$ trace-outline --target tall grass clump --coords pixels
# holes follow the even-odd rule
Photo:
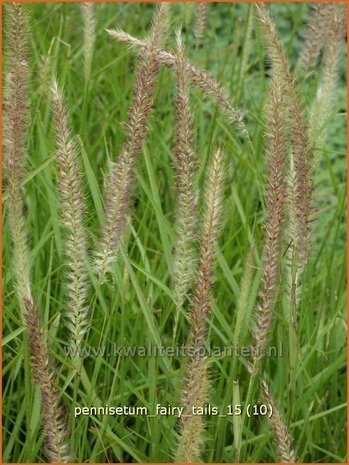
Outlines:
[[[327,39],[324,49],[321,73],[314,100],[310,109],[309,123],[310,141],[314,146],[321,147],[325,141],[326,133],[326,125],[333,109],[333,100],[338,79],[338,70],[346,32],[346,4],[333,4],[331,10],[332,14],[328,23],[326,33]]]
[[[242,463],[345,462],[346,402],[346,273],[343,246],[345,242],[345,77],[343,35],[339,34],[344,5],[325,6],[330,18],[313,66],[306,71],[297,63],[311,6],[298,4],[281,5],[218,3],[209,7],[209,20],[202,41],[195,39],[192,26],[195,3],[170,5],[173,24],[187,24],[176,36],[170,25],[158,22],[159,7],[147,4],[108,2],[86,6],[95,18],[90,71],[84,71],[84,23],[80,5],[47,2],[32,10],[21,3],[4,6],[6,33],[5,40],[4,165],[3,386],[3,458],[5,463],[63,462],[120,463]],[[35,22],[28,35],[26,21],[12,20],[13,7],[18,14],[29,13]],[[313,227],[313,200],[318,205],[317,226]],[[135,35],[111,29],[103,33],[102,27],[119,26]],[[218,142],[228,156],[214,149]],[[19,43],[10,50],[12,35]],[[119,147],[114,155],[109,155],[111,146]],[[314,169],[316,192],[312,191]]]
[[[91,2],[82,2],[81,5],[81,11],[83,22],[83,29],[84,38],[83,43],[84,65],[84,71],[85,83],[87,84],[90,80],[92,64],[93,60],[93,52],[95,40],[96,33],[95,28],[96,30],[95,4]]]
[[[175,251],[173,261],[173,279],[176,308],[174,331],[175,336],[179,316],[186,294],[192,282],[196,258],[195,245],[197,222],[197,209],[198,197],[196,179],[198,161],[197,156],[193,148],[193,138],[192,117],[189,102],[189,81],[188,74],[185,64],[185,58],[181,34],[178,31],[177,38],[176,70],[177,84],[176,115],[176,133],[174,145],[174,152],[176,176],[177,198],[176,227],[175,225],[176,235]]]
[[[181,402],[184,407],[184,412],[186,416],[181,418],[179,441],[175,461],[187,463],[200,461],[203,446],[204,420],[202,415],[193,415],[192,407],[203,407],[208,398],[209,390],[208,367],[207,360],[204,354],[207,324],[206,319],[212,314],[212,296],[214,260],[222,211],[222,202],[224,178],[224,155],[222,150],[218,149],[214,154],[207,172],[204,203],[205,211],[202,220],[202,230],[200,242],[200,253],[196,280],[194,287],[189,315],[190,326],[187,347],[188,358],[185,367]]]
[[[87,240],[84,221],[85,210],[82,180],[78,157],[76,144],[71,133],[69,115],[64,103],[63,96],[55,80],[51,86],[55,129],[55,139],[56,151],[55,156],[57,167],[57,185],[60,197],[61,223],[66,232],[65,244],[64,248],[66,255],[68,270],[66,277],[67,281],[67,310],[65,314],[69,321],[68,326],[70,333],[70,345],[74,354],[80,347],[88,327],[88,310],[87,306],[88,280],[88,263]]]
[[[28,55],[28,27],[26,14],[21,4],[15,3],[7,6],[6,12],[8,16],[7,25],[8,50],[6,54],[6,63],[7,67],[5,89],[4,116],[5,122],[4,126],[5,160],[7,185],[9,218],[13,248],[13,260],[16,283],[16,292],[21,309],[22,318],[27,334],[27,339],[31,357],[33,378],[40,388],[41,400],[42,427],[44,432],[47,458],[52,462],[69,462],[69,454],[66,440],[67,429],[60,404],[60,395],[55,386],[55,375],[49,355],[49,350],[40,321],[40,315],[32,294],[30,278],[31,263],[30,265],[25,219],[23,215],[24,207],[22,188],[24,177],[24,167],[26,152],[26,140],[29,121],[29,83],[30,77]]]
[[[107,271],[116,258],[118,249],[125,225],[131,194],[134,177],[134,172],[137,158],[148,133],[148,120],[152,109],[155,86],[160,64],[157,55],[157,50],[163,46],[167,34],[169,15],[169,4],[162,3],[158,9],[155,15],[147,41],[148,46],[139,57],[137,66],[133,97],[128,112],[128,119],[125,125],[126,137],[117,161],[110,163],[108,180],[106,185],[105,214],[96,262],[96,272],[101,283],[103,282]]]

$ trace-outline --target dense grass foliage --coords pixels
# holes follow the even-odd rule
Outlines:
[[[105,282],[99,282],[92,265],[85,275],[89,324],[82,346],[91,351],[77,361],[66,352],[70,345],[68,297],[69,272],[75,273],[67,253],[60,201],[51,82],[56,78],[70,116],[70,132],[76,136],[75,150],[82,173],[80,180],[86,204],[85,225],[87,253],[93,265],[103,222],[106,179],[110,159],[116,161],[125,140],[125,124],[135,81],[136,50],[110,37],[105,29],[120,28],[138,38],[145,38],[155,10],[154,4],[100,3],[84,21],[79,4],[26,4],[30,29],[30,122],[27,140],[24,179],[25,225],[30,250],[31,284],[56,373],[56,382],[66,414],[72,460],[79,462],[168,462],[174,460],[180,430],[176,416],[111,416],[95,415],[74,417],[74,407],[145,406],[153,414],[156,404],[177,406],[180,402],[185,362],[185,356],[121,356],[115,349],[128,347],[185,345],[190,327],[186,314],[192,303],[189,293],[180,309],[173,285],[173,262],[177,225],[176,162],[175,158],[176,84],[174,71],[161,65],[145,143],[136,163],[131,202],[119,251]],[[269,130],[265,105],[270,91],[270,60],[266,55],[256,10],[250,4],[211,4],[194,29],[197,12],[193,4],[172,4],[167,50],[176,51],[175,28],[181,24],[186,58],[192,64],[211,73],[229,93],[232,105],[245,111],[246,131],[229,122],[213,100],[207,99],[196,87],[190,86],[193,132],[193,150],[197,156],[198,218],[205,216],[204,194],[208,167],[218,145],[225,152],[225,180],[213,285],[213,308],[207,319],[206,347],[250,346],[261,277],[265,227],[267,214],[266,185],[268,167],[265,135]],[[339,46],[341,60],[331,102],[326,102],[323,134],[312,138],[315,206],[311,256],[302,271],[294,332],[287,295],[287,258],[290,245],[286,234],[282,241],[282,256],[269,347],[277,347],[280,354],[263,359],[263,375],[292,437],[299,462],[346,462],[346,280],[345,231],[346,193],[346,60],[343,40]],[[33,381],[26,333],[15,291],[15,275],[9,223],[8,190],[3,196],[3,462],[45,462],[39,388]],[[278,459],[273,431],[266,417],[246,415],[246,404],[263,402],[259,384],[245,367],[249,357],[210,354],[207,359],[209,403],[225,414],[230,403],[242,403],[242,416],[206,415],[202,457],[205,462],[273,462]],[[327,53],[320,56],[314,70],[303,72],[299,60],[310,10],[310,4],[274,4],[270,10],[293,72],[306,119],[310,118]],[[177,311],[178,327],[173,331]],[[199,253],[199,239],[194,245]],[[9,45],[5,36],[4,49]]]

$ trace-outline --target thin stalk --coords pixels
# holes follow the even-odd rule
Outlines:
[[[252,46],[252,37],[254,17],[254,6],[252,2],[248,7],[248,10],[246,24],[244,31],[242,42],[242,46],[241,59],[239,70],[238,91],[238,101],[240,101],[241,95],[243,91],[244,85],[244,76],[245,76]]]
[[[242,420],[240,415],[234,415],[233,418],[234,443],[235,453],[234,458],[234,462],[240,463],[240,458],[242,443]],[[233,405],[241,405],[239,381],[233,381]]]

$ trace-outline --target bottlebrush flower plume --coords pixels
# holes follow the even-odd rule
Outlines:
[[[9,220],[13,245],[13,259],[17,290],[19,301],[23,306],[23,299],[30,297],[30,270],[29,255],[27,245],[27,236],[25,228],[25,220],[23,216],[24,206],[22,194],[24,163],[26,152],[26,140],[29,116],[28,93],[29,87],[28,40],[28,26],[25,12],[20,4],[16,3],[7,6],[6,30],[8,39],[8,49],[6,53],[7,71],[5,79],[4,100],[4,160],[6,172],[8,199]]]
[[[270,89],[267,106],[268,120],[268,142],[267,155],[268,165],[267,169],[268,173],[266,195],[265,193],[267,216],[264,231],[265,236],[262,269],[261,287],[259,293],[259,300],[257,305],[255,325],[253,329],[253,348],[256,357],[263,354],[268,341],[273,316],[274,304],[277,291],[281,258],[281,243],[285,213],[285,206],[287,190],[286,183],[287,132],[284,110],[284,101],[282,89],[278,81],[274,78]]]
[[[96,30],[95,4],[91,2],[82,2],[81,5],[81,12],[83,21],[84,29],[84,40],[83,44],[84,62],[84,68],[85,82],[88,83],[90,79],[92,63],[93,63],[93,51],[96,35],[95,28]]]
[[[290,70],[285,51],[279,41],[276,32],[275,27],[264,4],[257,4],[256,8],[259,16],[262,33],[266,48],[272,64],[272,72],[275,80],[278,80],[285,96],[285,110],[287,114],[292,151],[294,171],[291,177],[294,179],[294,196],[295,204],[289,207],[294,210],[293,214],[296,224],[296,235],[293,240],[295,248],[296,247],[300,265],[306,262],[309,256],[311,248],[311,226],[314,209],[313,204],[312,152],[309,141],[308,130],[305,120],[304,114],[300,100],[296,90],[295,81]]]
[[[49,355],[49,348],[44,340],[40,323],[39,312],[31,297],[24,300],[25,312],[24,319],[26,324],[28,335],[28,341],[31,354],[33,375],[40,388],[42,405],[42,414],[43,416],[42,425],[45,435],[45,442],[46,454],[50,462],[67,463],[71,462],[69,453],[67,437],[68,437],[68,432],[64,409],[60,402],[60,395],[58,390],[55,386],[55,375]]]
[[[222,150],[218,149],[214,154],[207,173],[205,192],[205,210],[202,220],[202,231],[200,243],[200,254],[197,274],[192,297],[192,302],[189,314],[190,328],[187,346],[189,357],[186,364],[183,383],[182,402],[187,417],[182,417],[180,425],[180,435],[176,457],[176,462],[188,462],[200,461],[203,442],[204,422],[202,416],[191,415],[193,406],[202,407],[207,400],[209,389],[208,368],[206,359],[203,353],[207,326],[206,320],[212,310],[212,296],[214,261],[222,210],[222,203],[224,176],[224,156]]]
[[[52,93],[52,103],[55,127],[55,133],[57,176],[57,185],[60,196],[61,224],[66,231],[65,248],[68,270],[66,275],[67,283],[67,308],[66,315],[69,320],[68,326],[70,333],[71,346],[75,351],[79,349],[88,328],[88,310],[86,301],[88,290],[88,264],[87,241],[84,220],[85,206],[80,168],[77,155],[77,148],[70,130],[69,115],[64,103],[62,94],[55,80],[51,87]]]
[[[174,292],[176,303],[176,310],[174,330],[175,337],[179,315],[187,292],[192,282],[196,258],[194,243],[196,236],[198,206],[197,204],[198,196],[196,182],[197,167],[198,161],[197,156],[193,149],[193,140],[192,117],[189,102],[189,82],[187,70],[185,66],[183,46],[181,36],[178,31],[177,38],[177,45],[178,49],[176,54],[177,62],[176,66],[177,86],[176,113],[176,133],[174,147],[177,192],[176,235],[176,242],[173,263],[173,276]]]
[[[308,22],[304,40],[298,62],[299,66],[306,72],[307,72],[314,68],[321,52],[327,41],[328,30],[333,17],[333,11],[335,4],[325,3],[315,3],[311,5],[312,11]]]
[[[156,12],[149,35],[146,41],[149,46],[139,58],[138,62],[133,96],[128,113],[128,120],[125,126],[126,136],[118,160],[111,163],[109,170],[109,176],[106,189],[105,216],[96,262],[96,270],[100,283],[104,281],[106,273],[116,258],[119,245],[125,226],[131,196],[135,167],[138,155],[146,138],[148,131],[148,120],[152,109],[156,78],[159,72],[159,62],[156,50],[164,45],[168,26],[169,4],[162,3]]]
[[[310,110],[309,125],[310,140],[312,144],[318,147],[322,146],[325,140],[326,132],[326,124],[333,108],[333,99],[335,92],[338,76],[341,54],[343,47],[346,31],[346,4],[333,4],[331,10],[332,14],[326,32],[327,41],[324,49],[321,74],[314,100]]]
[[[200,2],[195,5],[196,9],[195,10],[195,19],[193,29],[194,35],[196,39],[201,40],[203,37],[206,26],[207,26],[208,16],[209,3],[202,3]]]
[[[270,389],[265,379],[262,376],[260,381],[264,404],[271,406],[272,412],[271,416],[268,418],[272,428],[274,436],[274,441],[278,456],[278,460],[282,463],[296,463],[297,459],[296,452],[293,446],[293,439],[290,432],[270,391]]]

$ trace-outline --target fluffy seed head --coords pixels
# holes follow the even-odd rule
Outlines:
[[[84,70],[85,80],[86,84],[89,81],[91,73],[91,69],[93,61],[93,50],[95,41],[96,31],[95,33],[96,25],[95,8],[95,4],[91,2],[82,2],[81,5],[81,11],[83,20],[84,30],[84,41],[83,45],[84,61]]]
[[[105,215],[101,238],[96,259],[96,272],[99,277],[100,283],[104,281],[106,273],[116,258],[119,244],[126,224],[126,217],[129,206],[133,184],[135,167],[138,155],[146,138],[148,131],[148,120],[152,109],[156,78],[159,72],[159,62],[156,51],[159,47],[163,46],[168,28],[169,5],[164,3],[156,10],[147,42],[149,46],[139,58],[136,73],[136,79],[133,95],[129,109],[127,122],[125,126],[125,140],[118,159],[116,163],[112,162],[109,169],[109,177],[106,190]]]
[[[267,51],[272,63],[272,72],[275,80],[279,82],[285,97],[285,109],[288,119],[289,131],[294,163],[294,178],[295,182],[294,191],[295,205],[289,207],[294,209],[294,217],[296,220],[296,235],[293,239],[298,252],[299,260],[300,264],[304,264],[307,260],[309,256],[311,248],[311,227],[313,212],[313,205],[312,152],[310,146],[307,127],[301,103],[296,90],[295,81],[290,70],[285,52],[278,39],[274,24],[269,15],[264,4],[257,4],[256,8],[259,16],[261,27],[263,37]]]
[[[196,7],[195,12],[195,19],[193,29],[194,35],[196,39],[201,40],[203,37],[205,29],[207,25],[209,4],[207,3],[198,3],[194,6]]]
[[[29,87],[28,40],[28,27],[26,14],[23,6],[18,3],[7,5],[6,11],[8,15],[6,19],[6,30],[8,41],[8,49],[6,53],[7,70],[5,79],[4,100],[4,159],[7,185],[9,221],[14,249],[13,259],[18,298],[22,306],[23,299],[30,295],[30,265],[27,244],[27,236],[25,228],[25,219],[23,215],[24,207],[22,192],[23,174],[26,151],[25,144],[27,133],[29,115],[28,96]]]
[[[306,72],[312,70],[315,66],[322,49],[326,43],[330,24],[333,18],[334,9],[335,5],[326,3],[315,3],[311,5],[312,11],[308,23],[304,40],[298,62],[300,67]]]
[[[177,308],[175,320],[175,334],[180,309],[184,301],[185,295],[192,281],[196,257],[194,243],[196,237],[197,217],[197,188],[196,184],[197,162],[197,156],[193,149],[193,140],[192,117],[189,102],[189,81],[184,59],[184,54],[181,35],[178,31],[177,38],[176,68],[177,86],[176,113],[176,133],[174,147],[177,195],[176,234],[176,242],[173,263],[173,281]]]
[[[202,220],[202,230],[200,244],[200,255],[197,274],[192,299],[192,303],[189,314],[190,326],[188,341],[187,345],[189,357],[186,364],[184,378],[182,396],[182,402],[186,412],[190,413],[193,406],[199,407],[204,405],[208,395],[209,385],[207,370],[207,362],[203,354],[206,331],[206,318],[210,315],[212,308],[212,290],[215,252],[222,210],[222,203],[224,176],[224,156],[222,150],[218,149],[214,154],[207,172],[205,190],[205,210]],[[202,451],[204,424],[202,417],[190,416],[182,419],[180,426],[180,436],[176,458],[177,462],[191,462],[199,460]]]
[[[310,109],[309,124],[309,128],[310,140],[312,144],[318,147],[322,146],[325,140],[326,132],[326,124],[333,108],[333,98],[335,91],[338,78],[338,71],[346,30],[346,4],[333,4],[331,10],[332,14],[328,21],[328,25],[326,32],[326,44],[324,48],[321,75],[318,85],[315,98]]]
[[[68,433],[65,418],[64,410],[60,404],[60,396],[58,391],[54,384],[55,376],[49,356],[49,350],[47,344],[43,338],[38,309],[31,298],[27,298],[24,303],[25,307],[25,321],[28,333],[28,342],[31,354],[33,375],[40,388],[42,405],[42,424],[45,434],[45,438],[46,454],[50,462],[59,462],[66,463],[70,462],[69,452],[67,442]]]
[[[286,425],[278,407],[274,400],[267,383],[265,379],[261,376],[261,386],[263,398],[265,403],[271,405],[272,411],[272,415],[268,418],[272,428],[274,436],[274,441],[278,455],[278,460],[282,463],[295,463],[297,460],[296,452],[293,446],[293,439],[291,433]]]
[[[87,241],[84,222],[84,214],[85,210],[81,174],[77,153],[77,149],[71,133],[69,115],[64,103],[62,94],[58,87],[57,82],[53,81],[52,88],[53,111],[55,127],[56,159],[57,169],[57,185],[60,197],[61,222],[66,232],[65,247],[68,270],[66,275],[67,283],[67,304],[68,308],[66,314],[69,320],[68,327],[71,334],[71,345],[74,350],[78,349],[88,328],[88,310],[86,305],[88,273]]]
[[[268,168],[268,173],[266,195],[266,202],[267,216],[265,224],[264,255],[263,255],[261,284],[256,312],[256,321],[253,330],[254,341],[253,346],[255,357],[262,356],[268,341],[273,315],[274,304],[278,286],[278,281],[281,258],[281,239],[285,213],[286,187],[286,177],[285,173],[287,150],[287,132],[283,106],[284,100],[281,86],[274,77],[270,90],[267,107],[268,117],[268,146],[267,150]]]

